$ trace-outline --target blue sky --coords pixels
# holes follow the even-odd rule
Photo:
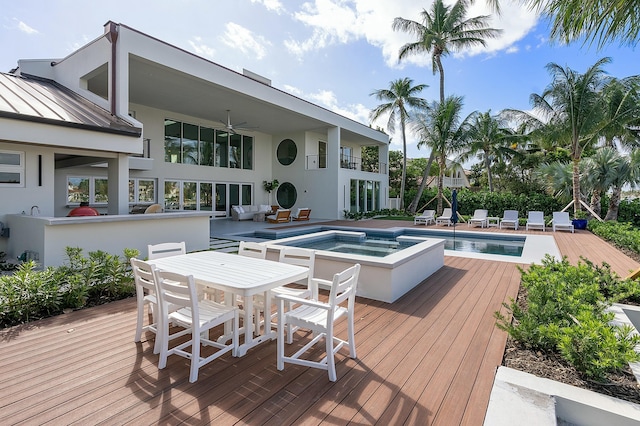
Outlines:
[[[391,80],[407,77],[430,86],[421,95],[430,102],[438,98],[438,75],[433,75],[429,56],[416,56],[398,63],[398,47],[411,40],[409,35],[392,31],[391,24],[395,16],[419,21],[419,11],[430,8],[431,0],[312,0],[307,2],[291,0],[145,0],[97,2],[84,0],[0,0],[3,12],[0,18],[0,71],[7,72],[16,66],[19,59],[62,58],[88,42],[102,35],[104,24],[110,20],[130,26],[144,33],[238,71],[245,68],[271,79],[274,86],[368,125],[369,111],[378,104],[370,94],[375,90],[388,87]],[[464,115],[476,110],[498,112],[504,108],[529,109],[530,93],[541,93],[551,80],[544,65],[554,62],[581,72],[605,55],[613,59],[606,69],[613,77],[624,77],[639,73],[640,55],[638,49],[609,45],[600,51],[577,44],[566,46],[548,43],[548,25],[516,0],[502,0],[502,16],[492,18],[491,27],[503,29],[502,37],[490,41],[487,47],[444,57],[446,95],[463,95],[465,103]],[[416,138],[410,134],[408,142],[408,157],[428,156],[428,151],[416,148]],[[483,0],[475,0],[469,16],[490,14]],[[401,137],[393,135],[391,149],[401,149]]]

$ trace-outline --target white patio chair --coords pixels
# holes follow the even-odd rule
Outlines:
[[[480,224],[481,228],[483,228],[488,225],[488,210],[484,209],[476,209],[472,218],[469,219],[468,226],[476,225]]]
[[[452,224],[451,220],[452,214],[452,209],[450,208],[444,208],[443,211],[442,215],[437,218],[436,221],[436,225],[445,224],[449,226]]]
[[[184,241],[182,242],[175,242],[163,243],[152,245],[148,245],[148,259],[151,260],[177,255],[186,254],[186,245]]]
[[[421,224],[429,225],[431,223],[435,223],[435,210],[426,210],[421,213],[421,214],[414,217],[414,225]]]
[[[154,269],[154,274],[158,291],[157,295],[159,308],[158,333],[160,337],[160,356],[158,368],[163,369],[166,365],[168,356],[175,354],[190,359],[190,373],[189,380],[192,384],[197,380],[199,368],[229,352],[235,356],[239,342],[239,322],[238,309],[209,300],[198,300],[196,285],[193,277]],[[208,330],[230,321],[233,321],[231,343],[227,345],[222,344],[208,338]],[[168,347],[168,340],[185,335],[190,335],[190,339],[171,348]],[[201,343],[219,349],[207,357],[201,357]],[[185,328],[172,334],[168,332],[171,324]],[[181,307],[172,313],[167,310],[169,303]],[[191,345],[191,353],[184,350]]]
[[[574,227],[570,219],[568,212],[553,212],[552,227],[553,231],[562,230],[566,230],[574,232]]]
[[[528,211],[528,218],[526,224],[526,230],[533,229],[540,229],[543,231],[545,231],[544,213],[541,211]]]
[[[519,212],[516,210],[504,210],[503,217],[500,221],[499,226],[501,230],[504,227],[511,227],[517,230],[519,223],[519,217],[518,219]]]
[[[158,353],[160,349],[160,344],[158,336],[157,323],[158,310],[156,292],[156,286],[153,274],[153,266],[141,260],[132,257],[130,260],[134,277],[134,282],[136,291],[137,309],[137,322],[134,342],[141,342],[142,331],[152,331],[155,335],[154,353]],[[144,325],[144,311],[147,304],[151,313],[152,319],[148,325]]]
[[[277,370],[283,370],[285,362],[299,365],[327,370],[330,381],[336,382],[335,355],[343,346],[348,345],[351,358],[356,358],[356,350],[354,336],[354,315],[355,297],[359,273],[361,265],[357,264],[333,276],[329,299],[327,303],[284,295],[277,295],[278,305],[277,360]],[[311,330],[314,336],[311,341],[291,356],[284,356],[284,329],[290,325]],[[325,340],[326,357],[319,361],[313,361],[299,358],[321,340]],[[343,340],[334,336],[334,322],[343,316],[347,317],[347,340]],[[285,306],[287,302],[301,305],[290,311],[285,311]],[[339,306],[347,300],[347,307]]]
[[[279,262],[306,267],[309,269],[309,274],[307,279],[304,283],[306,287],[294,287],[286,285],[271,290],[272,296],[281,295],[287,295],[300,298],[318,300],[318,282],[326,280],[314,279],[315,251],[307,249],[295,247],[284,247],[280,250],[279,257]],[[264,302],[264,297],[261,295],[257,295],[254,299],[254,303],[259,304],[263,312],[267,312]],[[296,327],[288,326],[287,333],[291,342],[292,333],[297,329]],[[287,301],[286,306],[287,311],[291,310],[292,304]],[[272,320],[277,317],[277,312],[271,315]],[[271,328],[275,325],[272,321]],[[327,281],[329,285],[332,283]]]
[[[256,242],[240,241],[238,249],[238,255],[243,256],[261,259],[266,259],[267,250],[266,246]],[[260,314],[265,311],[265,318],[267,317],[264,305],[264,296],[254,297],[254,333],[259,333],[261,321]],[[244,310],[244,298],[239,295],[234,295],[236,304],[242,304]]]

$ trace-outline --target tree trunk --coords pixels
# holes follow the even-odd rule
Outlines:
[[[446,165],[445,160],[442,156],[439,162],[439,170],[438,187],[438,191],[437,195],[438,199],[437,206],[437,214],[441,216],[443,209],[442,197],[443,195],[443,185],[445,166]]]
[[[401,175],[400,201],[400,210],[404,210],[404,198],[406,175],[407,152],[406,145],[406,132],[404,119],[402,117],[401,122],[402,129],[403,151],[403,167]]]
[[[590,203],[590,208],[599,216],[601,216],[601,191],[598,189],[594,189],[592,193],[592,195]]]
[[[580,186],[579,177],[580,179],[579,170],[579,158],[574,158],[572,161],[572,177],[573,187],[574,215],[579,210],[581,210],[580,197]]]
[[[609,203],[608,211],[604,219],[606,221],[610,221],[617,220],[621,198],[622,186],[616,186],[613,190]]]
[[[484,157],[485,162],[485,166],[487,171],[488,184],[490,193],[494,192],[493,191],[493,183],[489,156],[488,158],[487,152],[485,152]]]
[[[441,58],[440,54],[436,54],[434,57],[436,62],[439,74],[440,80],[440,103],[443,104],[445,99],[444,82],[444,70],[441,62]]]
[[[415,214],[417,209],[425,187],[426,187],[430,173],[431,166],[433,162],[435,155],[435,151],[431,149],[431,153],[427,165],[423,174],[421,183],[418,189],[417,193],[412,202],[408,208],[409,212],[413,215]]]

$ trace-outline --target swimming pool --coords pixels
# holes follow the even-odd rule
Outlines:
[[[310,234],[310,238],[296,240],[287,244],[310,249],[383,257],[417,243],[422,238],[434,238],[445,239],[445,250],[458,252],[520,257],[523,253],[527,237],[523,235],[505,234],[492,234],[464,231],[425,230],[409,228],[398,228],[390,230],[375,230],[364,228],[352,228],[315,226],[311,227],[277,230],[266,230],[256,231],[237,235],[265,240],[277,240]],[[312,234],[330,230],[351,231],[355,234],[336,234],[311,237]],[[401,237],[418,237],[413,239]]]

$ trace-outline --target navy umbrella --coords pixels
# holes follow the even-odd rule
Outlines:
[[[450,219],[453,223],[453,248],[455,251],[455,232],[456,224],[458,220],[457,209],[458,209],[457,202],[457,191],[455,188],[452,193],[452,204],[451,206],[452,214]]]

